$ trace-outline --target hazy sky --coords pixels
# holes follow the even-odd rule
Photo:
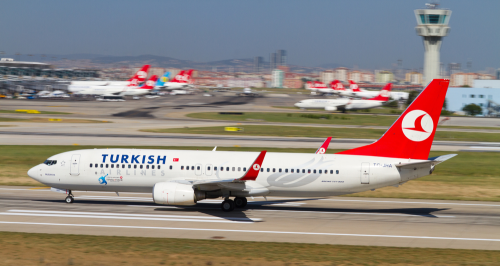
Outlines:
[[[110,1],[102,0],[69,1],[5,0],[0,2],[0,50],[10,54],[17,52],[24,54],[34,53],[59,54],[86,53],[110,55],[132,55],[151,54],[198,61],[206,61],[263,56],[268,60],[269,53],[277,49],[287,49],[289,63],[310,66],[315,66],[327,63],[337,63],[348,67],[371,68],[388,68],[402,58],[404,68],[420,68],[423,64],[423,43],[415,31],[416,22],[413,10],[425,7],[426,0],[383,0],[305,1],[279,0],[225,1],[205,0],[201,1],[129,0]],[[474,71],[488,67],[500,68],[500,0],[440,0],[441,6],[453,10],[450,22],[451,32],[444,40],[441,51],[441,62],[459,62],[464,66],[468,60],[472,61]]]

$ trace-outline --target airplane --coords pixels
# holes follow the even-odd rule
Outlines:
[[[167,71],[163,76],[158,79],[155,85],[155,88],[159,88],[164,87],[164,84],[169,81],[170,81],[170,73],[171,75],[170,71]]]
[[[177,74],[171,81],[165,82],[161,88],[169,90],[184,89],[191,87],[192,87],[192,80],[191,76],[192,76],[193,69],[191,69],[187,71],[182,71]]]
[[[457,155],[451,154],[428,158],[449,84],[449,79],[434,79],[378,140],[367,145],[333,154],[290,153],[256,152],[168,150],[152,149],[93,149],[68,151],[51,156],[44,162],[31,168],[27,174],[32,178],[60,192],[67,193],[66,203],[74,203],[73,191],[94,191],[151,193],[155,204],[168,205],[192,206],[201,200],[211,198],[223,198],[221,209],[227,212],[247,206],[247,197],[263,196],[298,197],[321,197],[336,196],[372,190],[389,186],[398,186],[414,179],[432,174],[438,164]]]
[[[297,107],[305,109],[323,109],[327,111],[333,111],[340,110],[344,112],[347,110],[354,110],[367,109],[379,107],[384,105],[390,98],[391,83],[388,83],[381,91],[377,92],[377,96],[373,98],[364,100],[365,99],[352,99],[348,98],[330,99],[311,99],[303,100],[299,102],[294,104]]]
[[[330,88],[327,87],[324,83],[317,81],[311,82],[313,81],[308,81],[306,87],[306,89],[323,94],[334,93],[335,91],[334,89]]]
[[[129,80],[125,81],[72,81],[68,87],[68,91],[71,92],[76,93],[80,91],[88,89],[95,86],[129,86],[127,85],[137,86],[145,81],[148,75],[148,70],[149,72],[150,65],[144,65],[141,69],[134,74]]]
[[[138,96],[142,95],[149,94],[154,87],[158,76],[154,75],[140,87],[131,83],[125,86],[122,85],[118,86],[91,86],[87,89],[80,91],[74,94],[89,95],[114,96]]]
[[[361,89],[353,80],[349,80],[350,84],[350,89],[348,90],[341,91],[339,94],[342,96],[355,97],[362,98],[366,98],[366,99],[375,97],[378,95],[378,91],[372,91]],[[409,93],[405,92],[396,92],[392,91],[390,94],[390,97],[396,100],[403,100],[408,99]]]

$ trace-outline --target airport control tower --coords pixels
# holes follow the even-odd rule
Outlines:
[[[440,78],[440,49],[443,37],[449,33],[450,29],[448,25],[451,15],[451,10],[439,9],[437,4],[433,4],[426,4],[427,9],[419,9],[415,10],[416,19],[418,24],[416,28],[417,34],[423,37],[424,47],[425,47],[424,64],[424,84],[427,84],[435,78]]]

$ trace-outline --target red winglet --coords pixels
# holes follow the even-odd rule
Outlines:
[[[325,154],[327,149],[328,149],[328,147],[332,138],[333,137],[328,137],[325,141],[315,153],[316,154]]]
[[[257,158],[250,167],[244,176],[238,180],[247,181],[255,181],[258,175],[265,156],[267,152],[268,151],[261,151],[261,152]]]

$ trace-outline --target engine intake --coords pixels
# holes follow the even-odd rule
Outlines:
[[[192,185],[189,185],[171,182],[159,182],[154,185],[153,190],[153,198],[154,202],[158,204],[169,205],[184,205],[186,206],[195,205],[198,200],[201,200],[206,198],[205,192],[193,189]]]

